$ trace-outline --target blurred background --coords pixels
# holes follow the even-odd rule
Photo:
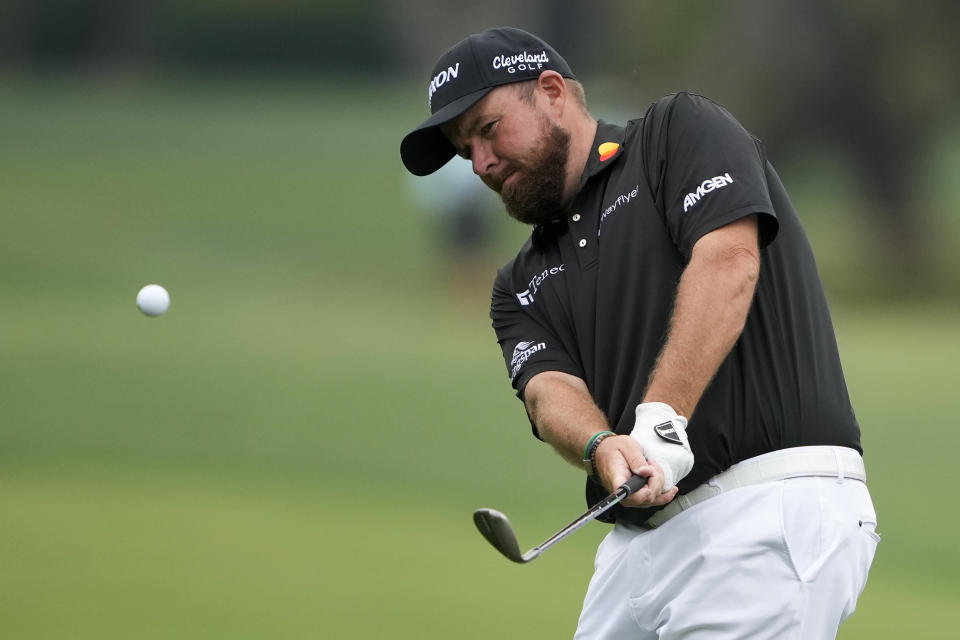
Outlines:
[[[2,0],[0,17],[0,627],[9,638],[570,638],[604,525],[594,523],[527,568],[508,564],[472,528],[471,510],[490,505],[509,514],[526,550],[583,512],[582,475],[532,438],[522,407],[513,395],[486,313],[494,269],[512,256],[527,234],[487,196],[469,191],[461,166],[419,183],[404,172],[398,150],[401,136],[427,116],[426,87],[435,57],[465,36],[490,26],[513,25],[538,33],[561,52],[584,83],[593,115],[621,123],[669,91],[693,90],[715,98],[764,141],[811,236],[832,309],[884,538],[857,613],[841,630],[841,638],[957,637],[960,558],[951,467],[959,443],[955,386],[960,355],[960,112],[957,108],[960,6],[952,2],[781,0],[714,3],[612,0],[458,3],[378,0]],[[173,301],[168,315],[147,319],[133,305],[139,287],[154,282],[167,286]]]

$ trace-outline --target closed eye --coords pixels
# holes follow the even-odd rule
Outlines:
[[[495,119],[488,122],[479,129],[479,134],[481,138],[491,138],[495,133],[500,119]],[[471,160],[472,156],[469,143],[462,146],[455,145],[456,154],[467,160]]]

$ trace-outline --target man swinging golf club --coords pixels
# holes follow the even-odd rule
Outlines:
[[[806,235],[764,148],[726,110],[703,96],[682,92],[663,97],[623,126],[596,121],[587,110],[583,90],[567,63],[549,44],[522,30],[497,27],[461,40],[439,58],[427,83],[431,117],[403,138],[400,157],[415,175],[428,175],[458,154],[471,162],[478,177],[501,196],[508,214],[532,227],[529,240],[495,277],[490,315],[513,385],[526,408],[535,435],[586,472],[587,501],[592,505],[636,475],[646,479],[645,485],[599,516],[615,525],[599,547],[575,639],[728,638],[833,638],[864,588],[877,543],[875,512],[866,486],[859,426],[851,407],[827,304]]]

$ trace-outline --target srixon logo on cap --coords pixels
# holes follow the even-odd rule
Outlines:
[[[681,439],[672,423],[668,421],[654,426],[654,429],[661,438],[675,444],[683,444]]]
[[[458,62],[454,65],[449,67],[445,70],[441,70],[430,82],[428,90],[428,103],[432,106],[432,98],[435,92],[442,86],[458,77],[460,69],[460,62]]]

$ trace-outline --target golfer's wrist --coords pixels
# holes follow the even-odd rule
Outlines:
[[[596,454],[600,444],[607,438],[614,436],[615,434],[607,429],[596,433],[588,440],[585,446],[582,457],[583,466],[589,477],[598,477],[596,465]]]

